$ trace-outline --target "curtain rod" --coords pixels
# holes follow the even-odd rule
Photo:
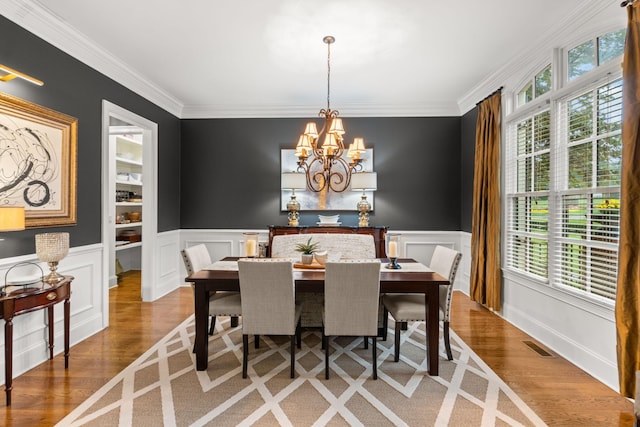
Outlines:
[[[621,2],[620,7],[624,7],[628,5],[630,5],[635,1],[633,0],[625,0]]]
[[[481,100],[476,103],[476,107],[478,105],[492,96],[497,93],[502,91],[503,87],[502,85],[501,87],[491,93]]]

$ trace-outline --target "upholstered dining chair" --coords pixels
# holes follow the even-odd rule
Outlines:
[[[210,294],[209,311],[211,318],[209,331],[209,335],[213,335],[217,316],[231,316],[231,326],[235,327],[238,323],[238,316],[241,316],[240,292],[229,292],[221,291]],[[208,250],[204,244],[199,244],[183,249],[181,253],[188,276],[202,269],[213,262],[212,261]],[[190,284],[194,289],[194,283]]]
[[[325,287],[322,340],[325,351],[325,378],[329,380],[329,348],[327,337],[332,336],[364,336],[365,342],[372,338],[372,358],[373,380],[377,379],[377,347],[376,339],[378,332],[378,318],[380,287],[380,262],[376,260],[345,260],[338,262],[326,262]]]
[[[257,341],[260,335],[284,335],[290,337],[290,377],[295,378],[295,342],[297,337],[297,347],[301,348],[301,317],[302,305],[295,303],[295,284],[293,276],[293,264],[290,260],[266,259],[238,260],[240,290],[243,316],[242,328],[243,336],[243,378],[247,378],[248,358],[248,335],[255,335]]]
[[[449,332],[450,310],[453,286],[462,253],[443,246],[436,246],[430,262],[430,268],[449,280],[449,286],[439,286],[439,320],[443,322],[443,337],[448,360],[453,360],[450,343]],[[401,326],[403,322],[416,321],[425,321],[425,294],[386,294],[382,298],[386,317],[390,312],[395,322],[394,362],[399,362]]]

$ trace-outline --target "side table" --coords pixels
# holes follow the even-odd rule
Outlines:
[[[68,369],[69,346],[70,295],[71,297],[70,285],[74,278],[66,275],[63,280],[56,284],[50,285],[41,283],[33,284],[26,288],[14,287],[18,290],[11,291],[11,285],[6,295],[0,296],[0,316],[5,322],[5,379],[6,405],[11,406],[12,377],[13,329],[13,318],[22,314],[46,308],[48,317],[48,337],[49,359],[53,359],[54,335],[54,305],[64,300],[64,347],[65,369]]]

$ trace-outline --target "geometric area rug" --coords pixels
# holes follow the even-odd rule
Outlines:
[[[364,350],[362,338],[336,338],[330,341],[330,380],[324,380],[324,354],[319,330],[303,332],[302,349],[296,350],[296,378],[289,378],[289,340],[281,337],[262,337],[259,350],[250,345],[248,379],[242,379],[242,327],[231,328],[229,318],[218,318],[215,334],[210,337],[208,371],[196,371],[193,352],[194,318],[191,316],[59,422],[58,426],[344,426],[545,426],[543,421],[452,331],[450,337],[454,360],[448,361],[440,344],[440,377],[431,377],[426,372],[424,322],[414,322],[402,333],[401,360],[393,363],[393,328],[389,327],[388,341],[378,340],[378,381],[371,378],[370,350]]]

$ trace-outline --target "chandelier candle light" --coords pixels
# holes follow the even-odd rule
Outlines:
[[[365,151],[364,140],[360,138],[355,138],[346,151],[343,140],[345,132],[342,121],[337,110],[330,110],[330,45],[335,42],[334,36],[325,36],[322,41],[327,44],[327,109],[320,109],[319,116],[326,119],[319,133],[315,122],[307,123],[304,132],[299,138],[295,154],[298,158],[297,162],[299,170],[304,172],[306,179],[306,185],[309,190],[316,192],[331,190],[335,192],[343,192],[349,187],[353,172],[362,170],[362,155]],[[323,137],[322,146],[317,142]]]
[[[41,280],[48,284],[56,284],[65,278],[56,271],[59,261],[67,256],[69,249],[69,233],[45,233],[35,235],[36,253],[38,257],[41,261],[47,262],[51,272]]]

